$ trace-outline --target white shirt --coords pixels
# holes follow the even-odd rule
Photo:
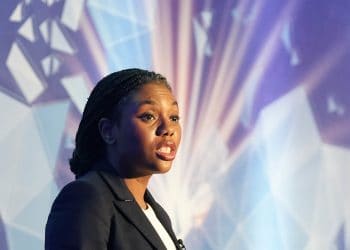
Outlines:
[[[151,206],[147,204],[148,205],[147,209],[143,210],[143,211],[149,220],[160,237],[167,250],[176,250],[176,248],[174,243],[168,233],[158,219],[154,211]]]

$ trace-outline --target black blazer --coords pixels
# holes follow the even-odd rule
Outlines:
[[[45,233],[45,250],[61,250],[65,249],[70,250],[111,250],[122,249],[129,250],[166,249],[156,231],[134,199],[132,195],[124,183],[111,168],[106,168],[102,167],[102,170],[94,170],[65,186],[54,201],[47,223]],[[172,229],[171,222],[167,214],[162,207],[158,204],[147,189],[145,196],[146,201],[151,205],[160,221],[163,225],[175,244],[177,249],[182,249]]]

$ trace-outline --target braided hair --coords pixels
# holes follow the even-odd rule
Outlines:
[[[77,132],[75,140],[75,148],[73,152],[72,157],[69,161],[71,171],[78,177],[86,173],[97,160],[104,156],[105,150],[105,144],[99,132],[98,123],[101,118],[119,119],[118,112],[114,118],[113,116],[116,110],[118,110],[122,101],[129,96],[135,91],[145,84],[152,82],[163,84],[171,90],[165,77],[154,72],[135,68],[123,70],[109,74],[100,80],[93,89],[87,101]]]

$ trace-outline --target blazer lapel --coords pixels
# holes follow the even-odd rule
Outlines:
[[[158,234],[141,209],[136,203],[137,202],[130,202],[129,204],[125,202],[116,202],[115,204],[121,213],[123,213],[125,217],[129,219],[134,225],[144,236],[149,242],[152,245],[157,249],[166,249],[166,248],[163,243]]]
[[[146,196],[147,202],[151,205],[157,216],[157,217],[168,233],[171,238],[178,249],[180,249],[180,248],[177,237],[173,231],[171,224],[170,219],[164,210],[155,200],[151,194],[147,189],[146,192]]]
[[[101,177],[109,187],[115,198],[114,203],[116,208],[131,222],[144,237],[148,240],[151,245],[157,249],[166,249],[162,241],[152,225],[149,221],[146,216],[142,210],[138,205],[130,192],[127,188],[125,184],[116,174],[111,171],[99,171],[99,174]]]

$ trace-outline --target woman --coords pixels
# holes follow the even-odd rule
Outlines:
[[[126,69],[109,75],[99,81],[93,90],[87,102],[76,136],[76,147],[70,162],[71,169],[77,179],[64,187],[54,202],[47,222],[45,236],[45,250],[66,249],[82,249],[86,250],[119,249],[184,249],[181,240],[178,241],[172,229],[170,219],[164,210],[153,198],[147,188],[151,176],[156,173],[165,173],[170,169],[178,148],[181,136],[181,128],[179,122],[179,112],[177,103],[166,80],[162,75],[139,69]]]

